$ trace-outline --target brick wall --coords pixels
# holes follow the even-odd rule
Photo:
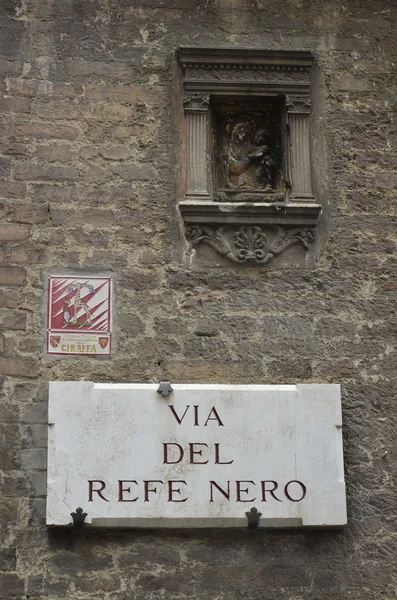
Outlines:
[[[396,123],[397,5],[389,0],[279,0],[1,0],[0,5],[0,200],[2,214],[0,260],[0,369],[4,377],[0,408],[0,599],[137,600],[325,600],[393,600],[397,598],[395,514],[397,499],[393,478],[396,474],[396,294],[397,286],[396,235],[397,132]],[[342,383],[349,526],[343,531],[184,532],[98,532],[76,537],[69,531],[48,531],[44,525],[47,381],[82,378],[97,380],[253,383],[338,382]],[[175,79],[175,47],[195,44],[279,49],[302,48],[313,50],[317,63],[314,161],[318,161],[316,188],[324,209],[317,246],[311,252],[312,266],[292,270],[288,266],[203,268],[188,264],[175,200],[180,180],[180,100]],[[117,286],[117,353],[110,359],[45,357],[44,348],[44,310],[45,274],[59,268],[113,273]]]

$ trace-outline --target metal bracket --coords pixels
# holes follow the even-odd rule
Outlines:
[[[82,530],[84,527],[85,523],[85,519],[87,515],[88,514],[82,511],[84,510],[80,507],[78,507],[75,512],[72,512],[71,515],[73,519],[73,525],[74,529],[78,530]]]
[[[165,397],[169,395],[169,394],[173,392],[173,388],[171,386],[170,382],[166,381],[161,381],[157,390],[157,393],[162,394],[164,398]]]
[[[248,522],[248,529],[257,529],[257,528],[259,524],[260,517],[263,515],[254,507],[250,509],[252,510],[246,512],[245,515],[247,516]]]

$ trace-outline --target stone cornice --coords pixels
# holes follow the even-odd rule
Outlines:
[[[251,94],[268,95],[291,94],[308,95],[310,91],[310,74],[314,58],[311,52],[302,50],[279,51],[271,50],[260,50],[193,48],[186,48],[182,47],[176,52],[183,72],[184,88],[186,92],[205,92],[214,95],[231,94],[242,95]]]
[[[261,202],[250,203],[230,202],[217,202],[200,200],[196,201],[186,200],[179,203],[179,207],[183,218],[186,223],[203,223],[212,224],[216,223],[227,224],[235,223],[242,224],[271,224],[276,225],[315,226],[321,213],[321,205],[311,202],[290,202],[286,203],[280,202],[269,203]]]
[[[180,47],[177,51],[178,58],[180,63],[183,68],[227,69],[240,68],[258,70],[291,70],[310,71],[314,58],[311,52],[306,50],[290,50],[286,51],[249,49],[219,48],[216,49],[210,48]]]

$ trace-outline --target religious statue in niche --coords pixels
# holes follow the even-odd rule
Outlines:
[[[218,107],[215,111],[215,125],[213,138],[215,142],[217,192],[220,200],[242,200],[261,201],[264,194],[268,195],[282,192],[283,179],[282,174],[281,119],[277,104],[253,105],[236,105],[234,103]]]
[[[231,187],[236,188],[248,187],[253,188],[262,187],[266,190],[272,190],[274,177],[277,165],[275,161],[271,156],[268,149],[266,130],[260,130],[252,134],[249,123],[243,121],[235,125],[231,134],[231,138],[229,150],[229,183]]]

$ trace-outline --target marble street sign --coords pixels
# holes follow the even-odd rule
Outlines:
[[[166,397],[157,393],[158,384],[101,384],[89,382],[51,382],[50,386],[49,417],[47,525],[67,525],[72,523],[71,514],[81,507],[87,515],[85,523],[101,527],[246,527],[248,522],[246,512],[254,519],[260,513],[259,527],[343,526],[346,522],[346,508],[342,442],[340,385],[317,384],[295,385],[202,385],[172,384],[173,392]]]

